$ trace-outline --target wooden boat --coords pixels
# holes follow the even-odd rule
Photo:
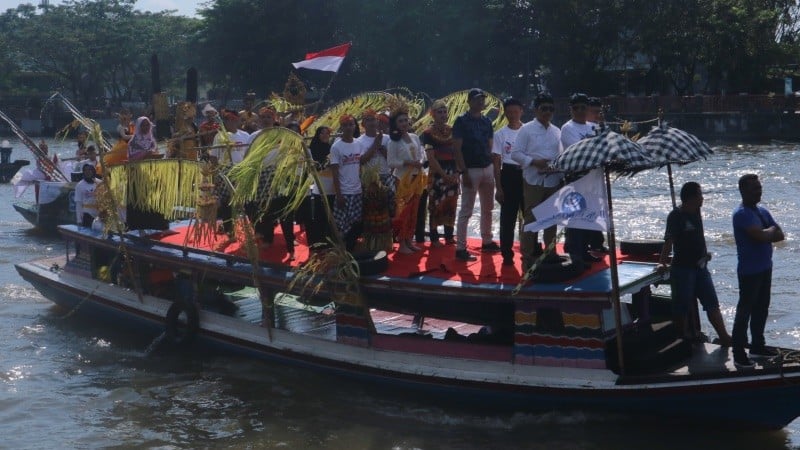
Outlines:
[[[729,349],[712,344],[691,344],[675,338],[670,323],[660,323],[651,309],[651,286],[664,281],[652,262],[636,261],[618,254],[619,292],[622,297],[622,367],[619,362],[612,307],[612,287],[608,256],[574,279],[558,282],[533,282],[513,293],[520,276],[519,266],[502,266],[500,257],[483,253],[475,263],[454,260],[452,247],[428,248],[416,254],[363,260],[365,271],[359,281],[361,296],[355,297],[330,282],[314,294],[287,287],[299,264],[288,260],[277,235],[273,247],[262,250],[257,268],[243,255],[241,245],[221,239],[201,245],[194,242],[189,222],[175,222],[168,230],[131,232],[106,237],[100,232],[71,225],[58,227],[68,246],[64,256],[15,265],[19,273],[47,298],[65,308],[97,318],[112,315],[114,326],[126,325],[136,332],[167,336],[176,345],[194,345],[286,363],[430,395],[431,401],[442,401],[494,411],[586,410],[676,418],[696,423],[779,430],[800,415],[800,364],[793,351],[781,349],[779,357],[761,361],[754,369],[736,369]],[[295,249],[298,261],[305,260],[307,249],[302,245]]]
[[[19,169],[30,164],[30,161],[26,160],[14,160],[13,163],[10,159],[13,149],[10,145],[9,141],[5,140],[0,143],[0,183],[8,183],[12,177],[16,174]]]
[[[56,234],[58,225],[75,223],[75,205],[74,196],[76,183],[71,182],[35,181],[36,197],[34,201],[17,201],[13,203],[14,209],[36,228],[44,232]]]

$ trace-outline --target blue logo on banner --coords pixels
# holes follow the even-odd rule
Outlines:
[[[587,205],[586,199],[578,192],[570,192],[563,200],[561,208],[561,212],[567,215],[572,215],[586,209]]]

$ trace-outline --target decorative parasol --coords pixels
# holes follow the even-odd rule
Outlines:
[[[606,129],[602,123],[599,135],[582,140],[570,146],[551,162],[551,168],[568,173],[578,174],[597,168],[603,168],[606,187],[606,196],[608,203],[608,242],[610,250],[610,266],[612,290],[611,297],[614,310],[615,325],[617,336],[617,348],[620,371],[624,375],[624,360],[623,355],[619,287],[619,279],[617,267],[616,248],[611,191],[611,181],[610,176],[612,172],[621,175],[630,175],[655,166],[652,160],[645,154],[643,149],[640,145],[623,135]]]
[[[605,128],[596,136],[582,140],[570,146],[551,162],[551,166],[555,169],[568,173],[579,173],[603,166],[608,171],[623,175],[629,175],[655,166],[654,162],[648,157],[641,145],[620,134]]]
[[[676,164],[683,165],[706,158],[714,152],[707,144],[691,134],[676,128],[669,127],[666,122],[662,121],[645,136],[637,142],[643,147],[644,151],[657,167],[667,166],[669,178],[669,182],[673,207],[677,207],[671,165]]]

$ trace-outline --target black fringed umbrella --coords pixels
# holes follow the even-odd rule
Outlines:
[[[679,129],[670,127],[663,120],[659,125],[654,127],[649,133],[638,141],[649,159],[658,167],[667,166],[673,207],[676,206],[675,192],[672,173],[671,164],[683,165],[706,158],[714,152],[707,144],[691,134]]]
[[[575,173],[584,172],[595,168],[602,167],[613,173],[626,175],[657,166],[648,157],[641,145],[620,134],[606,128],[596,136],[582,140],[570,146],[551,162],[551,166],[556,169],[568,173]]]

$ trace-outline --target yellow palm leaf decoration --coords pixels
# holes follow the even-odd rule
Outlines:
[[[425,102],[420,98],[380,91],[374,92],[365,92],[346,99],[338,103],[323,113],[308,129],[308,134],[313,135],[319,126],[325,126],[336,131],[339,127],[339,118],[346,113],[359,119],[363,112],[370,109],[377,112],[386,111],[391,102],[401,101],[408,106],[409,116],[413,120],[419,117],[425,109]]]
[[[452,126],[458,116],[462,115],[469,110],[468,97],[468,90],[463,90],[449,94],[441,99],[444,101],[448,109],[448,119],[447,123]],[[482,113],[488,117],[493,118],[492,127],[496,131],[506,125],[507,121],[503,113],[502,100],[496,96],[487,92],[485,107]],[[416,134],[420,134],[432,124],[433,120],[429,113],[429,108],[417,121],[413,123],[412,128]]]
[[[313,163],[304,145],[302,136],[286,128],[277,128],[263,131],[252,142],[243,161],[232,167],[228,176],[235,188],[231,201],[232,206],[241,208],[247,203],[256,201],[260,202],[262,211],[266,210],[272,200],[277,197],[286,197],[290,200],[282,215],[298,209],[308,193],[316,175]],[[263,170],[272,170],[271,180],[265,192],[259,192],[259,183]]]
[[[169,220],[177,218],[183,208],[196,208],[197,194],[196,189],[202,180],[201,164],[194,161],[178,159],[168,159],[166,160],[145,160],[107,167],[107,182],[121,204],[131,205],[143,210],[160,213]]]
[[[303,112],[306,105],[292,103],[283,97],[276,94],[272,94],[269,99],[263,100],[259,102],[254,106],[253,110],[256,111],[262,107],[266,106],[271,107],[279,114],[284,114],[292,112]]]

